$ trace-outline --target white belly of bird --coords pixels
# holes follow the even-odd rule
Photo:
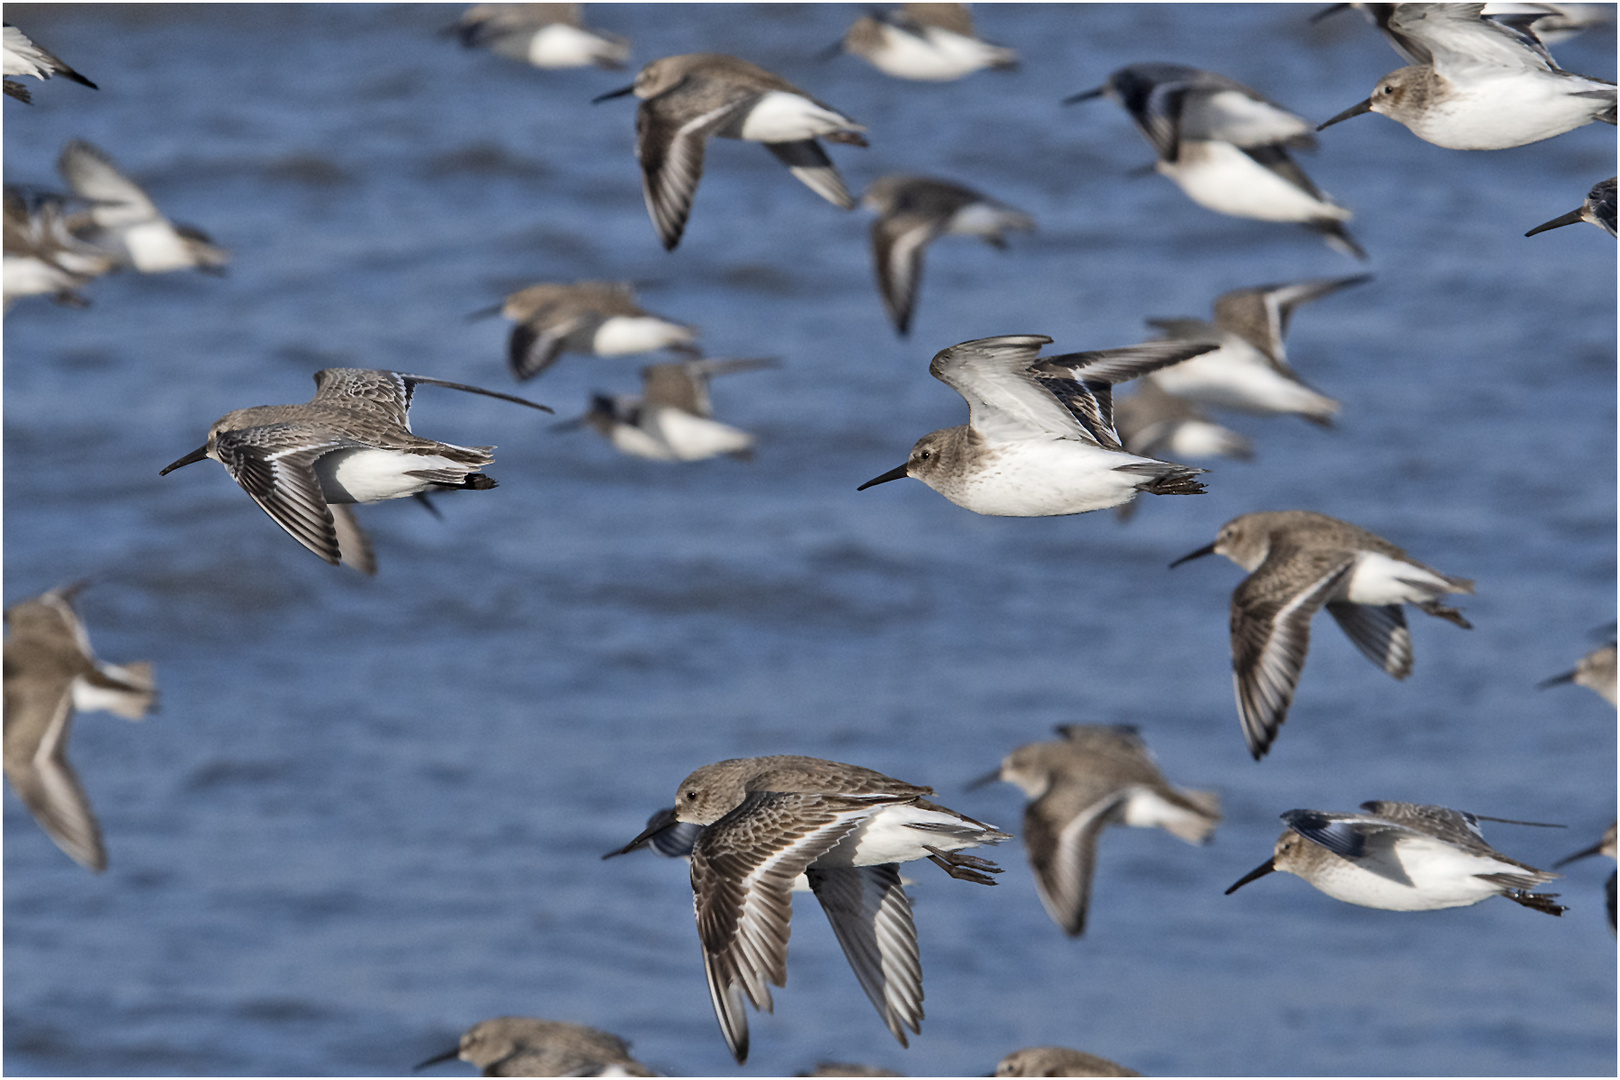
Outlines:
[[[868,817],[838,844],[812,864],[818,866],[862,866],[911,861],[928,857],[925,844],[947,852],[980,845],[983,831],[954,814],[920,808],[912,804],[887,805]],[[915,824],[932,825],[940,828],[914,828]]]
[[[1243,452],[1245,444],[1241,436],[1217,424],[1205,421],[1191,420],[1178,423],[1168,441],[1168,456],[1179,461],[1187,459],[1199,460]]]
[[[406,473],[418,470],[451,469],[463,476],[475,472],[478,468],[437,455],[412,454],[380,449],[333,450],[316,460],[315,470],[324,495],[329,503],[370,503],[409,496],[436,486],[431,482]]]
[[[893,77],[921,81],[948,81],[963,77],[992,63],[995,56],[980,42],[936,30],[923,38],[908,32],[884,27],[884,46],[868,57],[869,61],[881,71]]]
[[[652,460],[671,461],[677,460],[669,446],[659,437],[634,425],[626,423],[615,423],[608,438],[613,446],[621,452],[631,456]]]
[[[51,293],[74,288],[78,283],[75,277],[62,269],[35,257],[6,255],[3,260],[3,291],[7,298]]]
[[[679,409],[664,407],[647,410],[642,423],[666,446],[673,460],[695,461],[749,449],[755,440],[751,434],[718,422],[691,414]]]
[[[956,211],[949,220],[946,231],[953,234],[997,237],[1006,229],[1018,227],[1014,222],[1019,220],[1005,210],[984,202],[973,202]]]
[[[1071,439],[1047,439],[998,444],[988,448],[977,469],[961,477],[931,477],[927,482],[952,502],[977,513],[994,516],[1051,516],[1073,514],[1108,508],[1130,500],[1145,476],[1117,471],[1119,466],[1153,460],[1123,453],[1106,451],[1094,445]]]
[[[1359,604],[1380,605],[1423,602],[1449,591],[1450,587],[1446,581],[1428,570],[1375,552],[1364,551],[1359,553],[1343,598]]]
[[[1350,211],[1317,198],[1252,159],[1233,144],[1217,141],[1182,141],[1176,163],[1156,162],[1155,169],[1178,184],[1195,203],[1217,212],[1252,219],[1282,222],[1301,222],[1325,219],[1346,220],[1352,217]]]
[[[771,91],[764,94],[744,116],[739,128],[729,124],[718,133],[730,137],[763,142],[794,142],[839,131],[859,128],[843,116],[801,95],[784,91]]]
[[[1328,896],[1357,905],[1397,911],[1430,910],[1471,905],[1500,893],[1501,888],[1476,876],[1491,873],[1524,873],[1522,868],[1487,857],[1477,856],[1434,839],[1414,838],[1399,840],[1394,847],[1394,860],[1412,884],[1407,885],[1357,865],[1354,861],[1335,858],[1308,881]]]
[[[1182,806],[1170,802],[1148,787],[1138,787],[1131,792],[1124,804],[1121,820],[1124,825],[1141,828],[1162,828],[1181,836],[1200,835],[1212,829],[1208,820]]]
[[[1159,370],[1153,376],[1165,391],[1187,400],[1215,407],[1262,414],[1303,413],[1317,415],[1337,413],[1340,407],[1338,403],[1279,373],[1259,351],[1235,335],[1229,335],[1220,348]]]
[[[553,23],[535,32],[529,41],[527,60],[531,65],[542,68],[570,68],[591,65],[602,51],[603,41],[595,35],[576,27],[563,23]]]
[[[607,356],[627,355],[657,350],[672,345],[689,343],[696,337],[693,329],[650,316],[615,316],[607,319],[599,326],[591,342],[591,349],[596,355]]]
[[[1417,136],[1436,145],[1452,149],[1481,150],[1510,148],[1550,138],[1591,122],[1603,103],[1593,99],[1572,96],[1571,90],[1613,91],[1612,87],[1590,80],[1526,70],[1506,77],[1471,80],[1465,84],[1445,83],[1450,92],[1429,99],[1429,109],[1401,121]]]
[[[121,239],[136,270],[145,273],[163,273],[195,266],[196,261],[185,241],[167,220],[156,220],[131,226],[122,233]]]

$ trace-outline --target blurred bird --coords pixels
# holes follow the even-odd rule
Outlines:
[[[1333,248],[1363,260],[1367,256],[1343,225],[1353,214],[1324,195],[1289,156],[1289,148],[1310,148],[1316,145],[1309,123],[1246,86],[1219,74],[1176,64],[1146,63],[1127,66],[1112,73],[1102,86],[1065,98],[1065,105],[1106,95],[1123,106],[1157,153],[1154,169],[1176,183],[1193,202],[1220,213],[1265,221],[1300,223],[1313,229]]]
[[[691,851],[691,884],[712,1002],[726,1041],[739,1064],[747,1060],[749,1043],[746,1003],[769,1012],[773,1003],[768,985],[785,986],[792,881],[804,873],[862,986],[897,1041],[908,1046],[906,1031],[919,1032],[923,997],[915,924],[898,871],[899,863],[926,858],[956,878],[989,885],[1000,868],[962,850],[1009,839],[1009,835],[928,800],[932,788],[909,784],[861,767],[793,754],[720,761],[696,770],[678,786],[674,820],[704,826]],[[656,814],[644,831],[621,851],[632,850],[670,827]]]
[[[624,38],[584,27],[579,3],[478,3],[466,9],[458,21],[440,32],[457,35],[464,47],[486,47],[495,54],[545,69],[572,68],[593,65],[610,69],[621,69],[629,57],[630,45]]]
[[[375,557],[348,504],[376,502],[439,490],[494,488],[496,481],[479,470],[493,463],[493,446],[464,447],[419,437],[411,433],[408,416],[415,388],[425,383],[505,400],[550,413],[550,408],[518,397],[453,382],[383,370],[333,368],[315,372],[316,394],[307,404],[251,407],[232,411],[212,424],[205,445],[162,469],[160,475],[209,457],[221,463],[235,480],[274,521],[309,550],[335,566],[344,562],[368,574],[375,573]]]
[[[1611,705],[1617,705],[1617,652],[1616,643],[1610,643],[1584,656],[1572,670],[1546,680],[1539,684],[1538,688],[1543,689],[1558,685],[1570,683],[1591,689]]]
[[[116,666],[96,659],[72,601],[86,583],[78,582],[16,604],[3,613],[9,632],[4,644],[4,768],[9,781],[39,825],[66,854],[96,873],[106,868],[107,860],[100,829],[87,797],[66,755],[75,710],[110,711],[129,720],[142,720],[157,699],[151,663],[143,661]]]
[[[997,1077],[1136,1077],[1142,1074],[1095,1055],[1065,1047],[1053,1046],[1032,1046],[1015,1051],[1003,1058],[996,1066],[993,1075]]]
[[[711,136],[761,142],[806,186],[842,209],[854,209],[854,200],[817,138],[866,147],[865,127],[802,92],[778,75],[734,56],[712,52],[666,56],[644,66],[631,86],[596,97],[597,102],[634,93],[642,101],[637,114],[637,157],[641,166],[646,206],[666,251],[675,249],[681,239],[702,172],[706,141]]]
[[[95,84],[30,39],[17,27],[7,23],[3,25],[3,67],[4,76],[25,75],[46,80],[56,74],[92,89],[99,89]],[[6,77],[3,81],[4,94],[31,104],[31,94],[24,85]]]
[[[1215,423],[1192,403],[1165,390],[1154,374],[1137,379],[1135,394],[1114,398],[1114,419],[1124,449],[1130,453],[1153,458],[1188,458],[1196,460],[1223,457],[1249,461],[1253,456],[1253,442],[1242,434]]]
[[[1615,823],[1611,823],[1603,837],[1597,844],[1564,858],[1553,864],[1555,869],[1574,861],[1596,855],[1602,855],[1614,860],[1617,854],[1616,837],[1617,827]],[[1606,907],[1611,930],[1615,930],[1617,912],[1616,873],[1612,871],[1606,883]]]
[[[899,1077],[905,1074],[883,1068],[843,1062],[821,1061],[813,1070],[794,1074],[800,1077]]]
[[[1285,720],[1308,652],[1311,619],[1324,604],[1358,650],[1396,679],[1405,679],[1412,669],[1412,648],[1402,605],[1407,603],[1468,630],[1472,625],[1456,610],[1438,602],[1445,594],[1474,592],[1473,581],[1444,574],[1416,561],[1388,541],[1356,525],[1308,510],[1247,513],[1223,524],[1215,541],[1172,562],[1170,567],[1211,554],[1223,555],[1250,573],[1233,593],[1230,616],[1235,692],[1246,743],[1256,761],[1265,755]]]
[[[963,186],[935,179],[897,174],[881,178],[868,187],[861,201],[863,206],[880,215],[873,225],[872,238],[874,265],[882,300],[899,334],[907,335],[923,267],[923,253],[928,244],[940,236],[951,234],[979,236],[992,247],[1006,248],[1006,231],[1032,231],[1035,223],[1029,215]]]
[[[1084,932],[1099,838],[1110,824],[1165,829],[1190,844],[1205,844],[1221,819],[1218,793],[1180,790],[1167,782],[1136,728],[1130,726],[1066,725],[1055,728],[1062,740],[1022,745],[1006,756],[998,768],[969,786],[977,786],[999,780],[1016,785],[1031,800],[1025,810],[1023,838],[1041,900],[1049,915],[1070,937]]]
[[[458,1046],[415,1065],[412,1071],[455,1058],[477,1065],[485,1077],[650,1077],[658,1075],[630,1056],[628,1043],[612,1034],[580,1024],[526,1017],[503,1016],[476,1023],[462,1034]]]
[[[1500,19],[1482,18],[1482,4],[1427,3],[1398,6],[1384,28],[1416,62],[1383,76],[1370,97],[1320,124],[1318,130],[1366,112],[1378,112],[1400,123],[1423,140],[1449,149],[1482,150],[1511,148],[1547,139],[1598,120],[1616,124],[1616,89],[1613,83],[1568,72],[1558,67],[1535,34]]]
[[[59,303],[80,308],[89,302],[76,291],[115,267],[113,258],[99,248],[80,240],[70,232],[62,199],[52,196],[27,193],[8,184],[4,189],[3,247],[4,251],[3,289],[5,309],[22,296],[49,294]]]
[[[1471,905],[1500,894],[1521,905],[1556,916],[1568,909],[1551,901],[1558,895],[1530,892],[1535,886],[1561,876],[1503,856],[1483,840],[1479,820],[1545,827],[1538,823],[1487,817],[1438,806],[1386,801],[1362,802],[1361,813],[1338,813],[1310,810],[1292,810],[1280,815],[1289,827],[1278,840],[1273,857],[1226,889],[1227,896],[1249,882],[1274,871],[1292,872],[1332,898],[1362,906],[1401,911],[1431,910]]]
[[[197,228],[170,222],[141,187],[120,172],[109,156],[84,140],[73,140],[63,150],[57,163],[60,171],[75,193],[90,204],[90,209],[69,220],[69,227],[80,237],[100,247],[141,273],[159,273],[194,267],[205,272],[222,273],[231,256]]]
[[[1583,221],[1596,225],[1604,230],[1611,236],[1616,236],[1616,178],[1612,177],[1595,185],[1588,194],[1581,207],[1534,227],[1524,235],[1528,237],[1544,231]]]
[[[1285,339],[1292,314],[1298,306],[1371,279],[1369,274],[1346,278],[1313,280],[1236,289],[1215,298],[1212,322],[1194,318],[1148,319],[1147,324],[1161,331],[1168,340],[1209,343],[1219,347],[1155,375],[1161,389],[1177,397],[1210,406],[1261,414],[1297,414],[1316,424],[1330,427],[1342,405],[1307,385],[1286,361]]]
[[[929,372],[962,395],[970,406],[969,424],[930,433],[915,443],[906,463],[864,483],[857,490],[909,476],[917,478],[953,502],[976,513],[998,516],[1045,516],[1081,513],[1120,505],[1143,491],[1155,494],[1200,494],[1205,488],[1193,478],[1204,470],[1129,454],[1121,444],[1113,422],[1112,386],[1210,350],[1212,345],[1156,342],[1119,349],[1038,358],[1039,349],[1053,340],[1043,335],[1009,335],[960,343],[935,354]]]
[[[712,376],[777,366],[775,358],[749,358],[741,359],[695,359],[642,367],[642,395],[593,395],[590,408],[582,417],[557,426],[563,430],[588,424],[622,452],[632,456],[664,461],[699,461],[724,454],[740,458],[749,458],[756,438],[748,432],[714,421],[707,383]]]
[[[474,313],[474,319],[498,313],[515,322],[509,341],[508,366],[519,382],[538,376],[557,361],[564,351],[601,356],[624,356],[667,348],[692,352],[698,329],[651,314],[637,304],[633,286],[627,282],[584,281],[572,283],[539,283],[511,293],[501,305]]]
[[[1019,65],[1016,51],[978,39],[967,3],[907,3],[900,10],[872,11],[858,19],[828,54],[846,51],[863,59],[883,73],[898,78],[921,81],[952,81],[986,68],[1009,70]]]

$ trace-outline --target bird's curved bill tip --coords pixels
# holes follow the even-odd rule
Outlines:
[[[1308,22],[1314,24],[1334,14],[1351,6],[1349,3],[1334,3],[1316,12],[1309,17]]]
[[[634,84],[633,84],[602,94],[592,99],[593,104],[599,103],[611,99],[628,95],[634,92]]]
[[[460,1049],[459,1045],[445,1052],[429,1058],[413,1066],[412,1071],[419,1071],[431,1065],[458,1058]]]
[[[1371,111],[1372,107],[1371,99],[1369,98],[1349,108],[1319,125],[1315,130],[1320,131],[1327,127],[1361,114]]]
[[[1577,209],[1537,226],[1525,233],[1526,238],[1542,232],[1561,227],[1578,223],[1583,219],[1581,209]]]
[[[856,490],[861,491],[876,485],[904,478],[908,475],[907,466],[903,464],[880,475],[860,485]]]
[[[1095,88],[1077,93],[1064,98],[1061,103],[1065,105],[1072,104],[1102,96],[1106,93],[1106,87],[1100,86]]]
[[[1276,869],[1274,859],[1269,859],[1252,871],[1241,878],[1226,890],[1224,895],[1230,895],[1244,885],[1270,873]]]
[[[998,767],[988,773],[969,781],[965,786],[965,790],[974,790],[986,786],[991,783],[1001,780],[1001,769],[998,764]]]
[[[1173,568],[1191,560],[1215,553],[1215,545],[1212,541],[1212,543],[1185,555],[1173,561],[1169,564],[1169,568]]]
[[[662,813],[654,816],[648,823],[646,828],[633,840],[622,848],[603,854],[602,859],[606,859],[621,855],[627,854],[645,845],[658,833],[669,827],[674,820],[673,807],[667,817]]]
[[[1537,684],[1537,690],[1552,688],[1554,686],[1566,684],[1574,682],[1577,674],[1577,670],[1572,670],[1545,680]]]
[[[206,444],[191,453],[172,463],[160,471],[160,476],[165,475],[181,467],[203,460],[207,457],[208,448]]]

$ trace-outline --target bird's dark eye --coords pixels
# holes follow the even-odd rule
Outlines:
[[[686,799],[689,801],[696,801],[698,796],[696,790],[688,790],[685,794]]]

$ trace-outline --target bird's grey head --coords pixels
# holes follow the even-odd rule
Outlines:
[[[1053,771],[1044,748],[1047,744],[1034,743],[1019,747],[1003,759],[999,774],[1001,780],[1016,785],[1031,800],[1041,798],[1051,786]]]
[[[705,766],[693,772],[678,786],[675,810],[676,820],[709,826],[741,804],[746,794],[742,772],[735,767],[736,763],[728,760]]]
[[[906,475],[920,480],[931,487],[938,488],[945,475],[951,468],[957,456],[955,452],[958,435],[962,429],[954,428],[934,431],[924,436],[916,442],[908,457]]]
[[[637,74],[631,89],[635,96],[644,100],[668,91],[686,78],[694,64],[694,58],[704,54],[679,54],[654,60],[645,65]]]

